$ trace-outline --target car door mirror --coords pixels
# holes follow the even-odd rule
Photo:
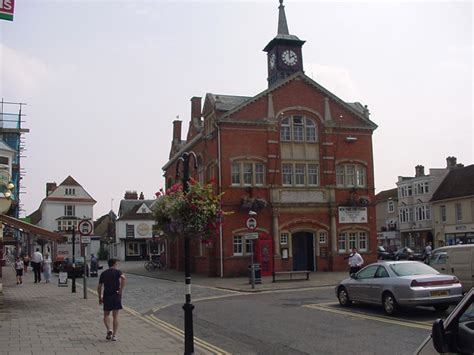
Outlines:
[[[432,334],[433,344],[436,350],[440,353],[444,353],[448,352],[448,346],[443,321],[442,319],[438,319],[433,323],[432,330]]]
[[[357,279],[357,274],[355,273],[351,273],[350,276],[351,279]]]

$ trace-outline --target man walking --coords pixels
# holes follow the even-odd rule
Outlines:
[[[99,282],[97,289],[99,300],[99,304],[103,306],[104,316],[103,320],[107,330],[106,339],[114,341],[117,341],[117,333],[119,324],[118,317],[119,311],[122,307],[121,300],[123,291],[125,284],[125,276],[117,267],[118,260],[109,258],[108,263],[109,268],[100,275]],[[112,329],[110,326],[110,313],[112,311],[113,323]],[[104,291],[102,295],[102,287],[104,287]]]
[[[358,253],[356,248],[353,248],[351,253],[348,258],[348,264],[350,268],[349,274],[351,275],[357,273],[361,268],[364,262],[362,256]]]
[[[33,254],[31,258],[31,262],[34,273],[34,279],[35,279],[34,283],[40,283],[41,281],[41,267],[43,260],[43,256],[39,250],[39,248],[37,248],[35,252]]]

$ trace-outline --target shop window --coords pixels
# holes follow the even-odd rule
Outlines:
[[[127,256],[136,256],[140,255],[139,250],[139,243],[127,243]]]

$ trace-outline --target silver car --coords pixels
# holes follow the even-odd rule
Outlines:
[[[350,306],[353,301],[365,303],[381,304],[388,315],[394,315],[401,307],[432,306],[439,311],[444,311],[452,304],[457,304],[462,297],[462,287],[458,279],[454,276],[442,274],[424,263],[416,261],[382,261],[367,266],[349,278],[342,281],[336,286],[336,292],[339,302],[342,306]]]

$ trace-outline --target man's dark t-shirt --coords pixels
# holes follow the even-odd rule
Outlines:
[[[117,290],[118,292],[120,288],[120,277],[123,273],[121,271],[113,268],[110,268],[106,270],[100,275],[99,283],[104,285],[104,297],[112,295],[117,294]]]

